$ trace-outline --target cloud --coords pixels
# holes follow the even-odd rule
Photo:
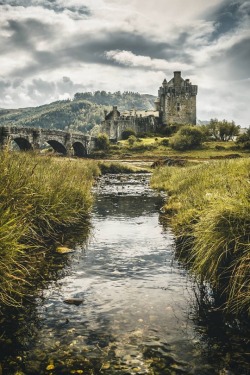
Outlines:
[[[143,68],[148,68],[154,70],[170,70],[170,71],[175,69],[180,70],[185,69],[187,70],[191,68],[188,64],[184,64],[177,62],[170,62],[166,60],[160,59],[153,59],[149,56],[137,55],[133,54],[131,51],[119,50],[111,50],[105,52],[105,56],[106,56],[108,60],[113,60],[120,64],[128,67]]]
[[[7,5],[13,7],[22,7],[26,8],[31,7],[41,7],[46,9],[51,10],[57,13],[66,12],[72,13],[76,13],[80,16],[88,16],[90,15],[90,11],[88,7],[84,5],[79,2],[67,1],[68,2],[61,0],[8,0],[2,1],[4,0],[0,1],[0,5]]]
[[[242,102],[248,108],[245,97],[249,96],[249,74],[250,4],[248,0],[212,0],[208,2],[193,0],[157,0],[157,4],[149,0],[145,0],[142,7],[141,0],[54,0],[0,0],[0,48],[2,52],[0,56],[0,106],[28,106],[46,103],[69,95],[73,96],[76,91],[88,91],[101,90],[114,91],[132,90],[144,93],[157,94],[157,89],[164,78],[171,79],[173,70],[181,70],[184,78],[189,78],[199,86],[198,103],[198,115],[204,119],[225,113],[237,122],[245,121],[250,112],[242,107]]]

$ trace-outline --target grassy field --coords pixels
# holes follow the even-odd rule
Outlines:
[[[168,167],[156,169],[153,175],[152,184],[154,188],[166,190],[170,194],[165,210],[179,239],[185,239],[183,249],[188,252],[193,270],[204,280],[208,280],[223,297],[228,309],[236,313],[250,310],[249,283],[249,196],[250,159],[224,160],[229,155],[236,154],[240,157],[249,155],[236,148],[234,142],[206,142],[200,150],[177,152],[167,146],[166,138],[146,138],[129,145],[128,141],[122,141],[117,145],[113,145],[103,161],[98,161],[57,158],[17,152],[0,152],[0,302],[11,305],[21,303],[24,290],[32,273],[36,272],[36,267],[32,268],[30,259],[38,258],[38,245],[43,249],[48,239],[54,239],[67,228],[79,223],[86,223],[92,201],[91,188],[95,176],[101,173],[120,173],[141,172],[150,169],[149,165],[155,160],[167,158],[190,160],[185,167]],[[221,157],[223,160],[212,160]]]
[[[240,148],[233,142],[204,142],[202,147],[199,149],[183,151],[176,151],[167,145],[165,145],[168,138],[154,137],[149,138],[142,138],[138,140],[130,146],[128,140],[124,141],[119,141],[118,144],[112,145],[105,157],[109,158],[120,159],[128,158],[137,159],[139,158],[144,159],[150,159],[152,160],[166,157],[183,158],[199,160],[223,157],[234,154],[245,157],[250,154]]]
[[[85,222],[92,203],[91,188],[94,176],[100,173],[97,162],[46,157],[41,157],[28,153],[0,152],[0,253],[1,257],[0,264],[0,302],[5,304],[14,305],[21,302],[24,289],[31,274],[36,272],[36,252],[39,246],[45,248],[47,239],[56,239],[58,233],[81,222]]]
[[[166,167],[155,170],[151,183],[153,188],[167,191],[169,196],[168,200],[164,208],[165,214],[174,230],[181,245],[182,256],[187,258],[191,268],[202,281],[208,282],[212,285],[215,295],[227,311],[236,315],[244,313],[250,315],[250,185],[250,159],[212,161],[194,166],[181,168],[175,167]]]

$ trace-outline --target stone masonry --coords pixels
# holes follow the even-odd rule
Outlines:
[[[42,149],[44,146],[49,145],[59,154],[71,156],[86,157],[94,149],[96,141],[94,137],[91,137],[82,133],[67,132],[65,131],[34,128],[26,127],[2,126],[0,129],[0,149],[10,146],[13,140],[19,147],[23,151]]]
[[[156,101],[156,109],[159,111],[160,123],[164,125],[179,124],[196,124],[196,98],[198,90],[198,85],[192,85],[189,79],[184,80],[181,76],[181,72],[176,71],[173,78],[168,82],[165,78],[158,92],[158,98]]]
[[[155,110],[149,111],[143,111],[131,110],[120,113],[115,105],[110,113],[105,113],[105,120],[102,122],[100,131],[106,133],[110,139],[116,141],[122,139],[122,132],[127,129],[133,129],[137,135],[141,133],[153,133],[161,130],[161,128],[175,124],[196,124],[196,98],[198,90],[198,85],[192,85],[189,79],[184,80],[181,76],[181,72],[175,70],[174,76],[168,83],[165,78],[158,92],[158,97],[155,102]]]

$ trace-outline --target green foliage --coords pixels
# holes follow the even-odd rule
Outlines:
[[[171,136],[177,132],[183,125],[177,124],[178,123],[173,123],[173,124],[162,126],[161,126],[159,130],[160,134],[164,135],[165,136]]]
[[[99,105],[112,106],[116,105],[120,111],[128,110],[132,108],[136,108],[139,110],[149,110],[154,108],[154,104],[155,96],[144,94],[144,95],[134,92],[126,91],[122,93],[119,91],[113,93],[104,91],[95,91],[94,93],[90,92],[80,93],[76,93],[74,97],[75,100],[80,100],[84,99],[92,103],[95,103]]]
[[[155,171],[151,182],[153,187],[169,191],[170,197],[165,207],[165,213],[171,215],[171,224],[182,244],[182,250],[190,261],[190,265],[193,270],[201,279],[209,282],[213,289],[218,299],[229,312],[236,315],[242,313],[250,313],[250,218],[250,205],[249,200],[250,190],[249,179],[250,161],[246,159],[217,161],[184,168],[162,168]]]
[[[208,125],[199,125],[199,128],[203,134],[203,141],[210,141],[211,139],[211,133],[209,129]]]
[[[157,149],[158,148],[158,144],[156,143],[146,144],[142,142],[135,142],[136,143],[132,143],[134,144],[130,146],[129,151],[141,153],[143,153],[147,151],[152,151]]]
[[[133,146],[137,140],[135,136],[136,135],[130,135],[128,139],[128,144],[131,146]]]
[[[160,141],[160,145],[167,147],[169,146],[169,139],[165,139],[167,138],[164,139]]]
[[[236,142],[236,143],[240,145],[245,149],[249,150],[250,148],[250,127],[249,127],[246,132],[247,133],[238,136]]]
[[[127,140],[130,136],[134,136],[136,135],[134,130],[129,128],[128,128],[124,130],[121,135],[122,139],[123,140]]]
[[[104,91],[97,91],[94,93],[88,92],[75,94],[74,100],[67,100],[57,101],[50,104],[37,107],[33,107],[20,109],[6,109],[0,110],[0,121],[2,126],[6,125],[11,126],[25,126],[75,131],[88,132],[97,125],[100,125],[104,118],[104,110],[110,110],[113,105],[118,105],[119,110],[128,110],[135,107],[139,109],[150,109],[154,108],[154,101],[155,97],[151,95],[142,95],[138,93],[129,92],[119,93],[121,92],[111,93],[107,93]]]
[[[45,245],[46,239],[52,240],[65,228],[85,221],[92,202],[91,189],[93,178],[99,171],[95,162],[65,159],[60,160],[49,157],[41,157],[27,153],[9,153],[5,151],[0,153],[0,285],[0,303],[14,305],[21,303],[23,294],[29,280],[32,279],[31,275],[37,272],[36,263],[38,248]]]
[[[2,125],[8,125],[37,127],[51,129],[70,130],[88,132],[96,123],[100,124],[103,117],[103,107],[98,107],[87,101],[72,101],[68,100],[66,101],[59,101],[43,106],[31,108],[26,108],[18,110],[10,110],[8,114],[5,114],[0,111],[0,119]]]
[[[211,119],[209,124],[206,126],[208,130],[209,135],[214,139],[222,141],[228,141],[233,139],[233,137],[238,135],[239,133],[240,126],[235,125],[234,121],[229,122],[225,120],[219,121],[217,120],[219,119]]]
[[[143,173],[148,172],[147,170],[137,167],[126,164],[111,162],[112,163],[102,162],[98,164],[98,165],[102,175],[111,173],[112,174],[118,174],[123,173],[128,174],[132,173],[145,172]]]
[[[203,138],[203,134],[201,130],[197,127],[195,126],[188,125],[181,127],[178,131],[169,141],[169,145],[175,150],[183,151],[197,148],[201,146]]]
[[[216,145],[215,148],[215,150],[225,150],[225,147],[220,145]]]
[[[99,150],[108,150],[110,146],[110,142],[108,137],[107,134],[103,133],[100,133],[97,138],[96,141],[96,149]]]

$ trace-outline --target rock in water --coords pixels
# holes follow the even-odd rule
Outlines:
[[[83,299],[76,298],[72,298],[70,299],[65,299],[63,302],[67,304],[72,304],[78,306],[83,303]]]

